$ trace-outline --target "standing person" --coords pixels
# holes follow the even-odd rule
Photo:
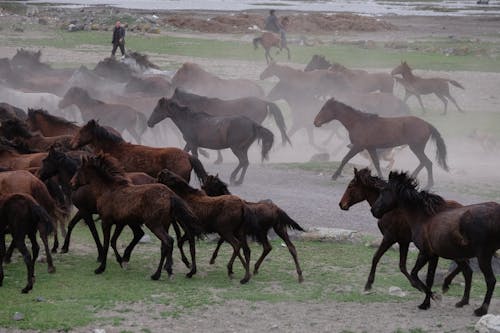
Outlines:
[[[120,21],[117,21],[113,30],[113,37],[112,42],[113,46],[111,54],[114,58],[116,50],[119,46],[122,56],[122,58],[125,54],[125,48],[124,50],[125,41],[125,30],[123,26],[122,28]]]
[[[280,34],[282,48],[286,46],[286,33],[284,27],[280,22],[278,18],[275,14],[275,10],[271,9],[268,16],[265,21],[265,25],[264,30],[275,32]],[[288,18],[286,18],[287,20],[288,22]]]

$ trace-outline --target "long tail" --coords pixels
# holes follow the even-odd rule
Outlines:
[[[189,160],[194,171],[199,180],[200,184],[204,184],[205,181],[208,176],[208,175],[203,165],[199,159],[192,155],[189,155]]]
[[[441,135],[435,127],[429,124],[431,131],[431,137],[434,141],[436,145],[436,159],[438,163],[445,171],[449,171],[449,168],[446,161],[447,157],[447,149],[444,141]]]
[[[254,49],[257,49],[258,47],[258,43],[262,43],[262,37],[256,37],[258,38],[254,38],[253,41]]]
[[[36,183],[32,188],[32,194],[35,199],[41,206],[45,208],[54,221],[60,221],[60,223],[64,224],[69,214],[63,210],[64,209],[59,208],[56,202],[49,193],[46,186],[42,183],[40,184],[43,186],[39,186]]]
[[[287,141],[290,145],[292,145],[290,140],[286,132],[286,126],[283,115],[281,111],[278,106],[274,103],[269,102],[266,107],[267,107],[268,112],[273,116],[278,127],[280,131],[282,139],[282,144],[285,145]]]
[[[245,233],[260,243],[262,238],[265,234],[267,237],[267,232],[264,231],[259,224],[257,217],[253,210],[245,203],[242,208],[242,215],[245,227]]]
[[[273,133],[269,130],[257,124],[255,124],[256,134],[257,138],[262,141],[262,153],[261,151],[262,160],[266,160],[269,159],[268,154],[274,142],[274,137]]]
[[[175,221],[174,223],[178,223],[186,233],[189,236],[193,237],[202,235],[204,231],[201,226],[198,219],[186,203],[186,202],[179,197],[175,195],[173,195],[170,202],[171,206],[171,210]]]
[[[286,227],[296,230],[301,231],[305,231],[298,223],[288,216],[288,214],[280,208],[278,208],[278,223]]]
[[[41,206],[33,203],[31,206],[31,213],[34,221],[37,221],[37,225],[45,228],[47,234],[51,234],[55,229],[54,228],[54,223],[52,219],[44,208]]]
[[[454,80],[448,79],[447,80],[448,82],[453,85],[457,87],[465,90],[465,89],[461,84]]]

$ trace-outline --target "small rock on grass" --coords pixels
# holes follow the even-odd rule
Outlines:
[[[474,328],[475,332],[484,333],[500,333],[500,316],[498,315],[488,314],[483,316],[482,316],[476,324]]]
[[[401,297],[405,297],[406,295],[406,294],[401,288],[393,286],[392,285],[389,289],[389,294],[394,296]]]
[[[15,312],[12,319],[16,321],[19,321],[24,319],[24,314],[19,312]]]

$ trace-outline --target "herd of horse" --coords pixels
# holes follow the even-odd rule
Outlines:
[[[491,269],[491,258],[500,245],[500,206],[494,202],[465,206],[428,192],[434,183],[432,163],[424,151],[429,138],[435,142],[437,164],[448,171],[446,144],[438,130],[430,123],[411,115],[405,100],[414,94],[422,106],[420,95],[433,93],[443,101],[445,114],[449,99],[462,111],[450,94],[448,83],[463,89],[457,81],[440,78],[426,79],[415,75],[404,61],[389,74],[350,69],[316,55],[303,70],[270,62],[260,76],[261,81],[275,76],[279,80],[266,95],[259,84],[247,79],[223,79],[192,63],[184,63],[170,79],[144,56],[136,54],[123,62],[108,57],[91,70],[84,67],[74,70],[53,69],[40,61],[40,53],[19,50],[12,59],[0,59],[0,242],[0,263],[9,262],[15,247],[22,253],[27,269],[27,284],[21,292],[28,293],[34,286],[34,264],[39,252],[35,233],[40,233],[47,258],[48,272],[56,272],[51,254],[59,249],[58,228],[65,240],[60,252],[68,252],[73,228],[82,219],[88,227],[95,242],[99,264],[94,273],[105,272],[110,245],[120,266],[127,267],[134,249],[144,234],[144,225],[161,241],[159,263],[151,278],[157,281],[163,270],[172,275],[174,240],[168,233],[172,226],[183,263],[189,268],[188,278],[196,274],[196,237],[214,232],[221,237],[209,263],[214,262],[223,243],[229,243],[233,251],[227,266],[227,274],[232,277],[234,261],[238,258],[246,272],[240,283],[246,283],[251,279],[249,236],[254,237],[264,248],[253,269],[255,275],[272,248],[267,235],[271,229],[282,238],[294,260],[299,282],[304,280],[296,249],[286,229],[305,230],[271,200],[250,202],[230,193],[226,184],[217,176],[208,174],[198,156],[210,148],[218,151],[217,163],[222,162],[221,149],[229,148],[240,161],[229,177],[230,185],[242,185],[249,164],[248,150],[255,141],[261,141],[261,159],[267,159],[274,143],[274,133],[261,124],[269,116],[273,118],[284,145],[291,144],[293,135],[300,129],[306,128],[311,146],[317,147],[312,134],[312,129],[336,120],[348,131],[348,151],[332,178],[336,179],[348,161],[363,150],[368,152],[379,177],[372,176],[369,169],[356,170],[339,204],[343,211],[361,201],[367,200],[384,238],[374,256],[365,290],[374,284],[376,267],[383,254],[395,243],[399,243],[401,271],[415,288],[426,294],[420,309],[429,309],[436,266],[439,256],[454,260],[458,267],[446,277],[443,290],[448,288],[453,278],[462,271],[465,279],[464,295],[457,307],[468,305],[472,273],[467,258],[477,257],[488,288],[483,303],[475,312],[476,316],[486,314],[496,281]],[[383,180],[378,156],[398,146],[408,146],[420,162],[413,173],[391,172],[387,181]],[[171,120],[168,130],[178,134],[185,142],[184,148],[144,146],[144,134],[167,118]],[[410,242],[414,242],[420,252],[415,266],[409,274],[405,263]],[[133,231],[133,238],[121,255],[117,248],[117,240],[126,225]],[[289,104],[291,127],[288,132],[284,115],[276,104],[279,99]],[[425,190],[417,188],[415,177],[425,167],[429,178]],[[406,90],[404,101],[393,94],[395,81]],[[20,95],[21,102],[1,100],[12,91]],[[419,279],[418,272],[425,264],[429,265],[425,283]],[[101,242],[93,217],[99,214],[103,237]],[[189,185],[193,171],[202,188]],[[65,228],[72,205],[78,210]],[[26,236],[31,240],[32,250],[30,255],[25,243]],[[122,137],[127,132],[136,142],[129,143]],[[7,232],[13,235],[8,249],[5,242]],[[48,236],[54,233],[54,245],[49,249]],[[188,241],[190,258],[184,253],[183,244]],[[3,265],[0,265],[0,286],[4,280]]]

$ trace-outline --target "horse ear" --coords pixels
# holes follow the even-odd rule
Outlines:
[[[358,170],[355,166],[354,168],[354,175],[356,176],[358,172]]]

